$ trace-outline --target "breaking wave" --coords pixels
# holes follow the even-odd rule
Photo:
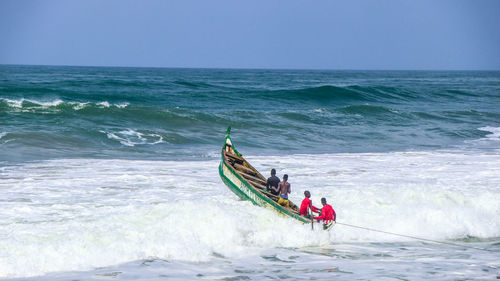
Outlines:
[[[329,234],[318,229],[311,231],[310,226],[282,217],[271,211],[240,200],[225,187],[217,173],[218,160],[198,161],[147,161],[80,159],[63,159],[1,167],[0,186],[5,192],[0,201],[10,207],[0,209],[0,249],[0,277],[31,276],[54,271],[82,270],[150,258],[177,261],[207,261],[215,257],[237,258],[267,249],[280,248],[320,247],[340,243],[391,242],[410,241],[404,238],[349,228],[337,225]],[[326,197],[337,213],[339,222],[443,241],[461,239],[488,239],[500,236],[498,178],[499,156],[490,154],[465,154],[461,151],[453,152],[372,153],[362,154],[298,155],[261,157],[246,157],[255,167],[265,173],[271,166],[276,167],[279,175],[288,173],[292,184],[291,200],[299,203],[305,188],[311,190],[313,203],[318,205],[320,197]],[[283,229],[287,230],[287,235],[282,238]]]
[[[58,99],[50,101],[40,101],[29,99],[12,99],[0,98],[0,111],[2,108],[4,112],[14,111],[40,113],[74,110],[76,111],[81,110],[87,108],[98,108],[102,109],[115,107],[116,108],[123,108],[128,107],[129,103],[124,103],[110,104],[109,102],[105,101],[95,103],[93,102],[77,102],[65,101]]]

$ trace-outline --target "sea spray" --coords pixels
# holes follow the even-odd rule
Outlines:
[[[0,186],[7,196],[3,200],[2,231],[0,267],[2,276],[31,276],[53,271],[83,270],[142,259],[154,258],[177,261],[208,262],[216,255],[236,259],[272,248],[325,247],[333,243],[409,241],[408,239],[337,226],[330,232],[310,231],[310,227],[239,199],[227,190],[216,174],[218,160],[200,161],[143,161],[66,159],[3,167]],[[497,190],[500,180],[496,174],[500,159],[497,155],[467,155],[448,151],[444,152],[431,152],[312,155],[295,155],[275,157],[247,157],[249,161],[264,173],[271,167],[277,168],[278,174],[289,173],[292,186],[291,200],[300,203],[304,188],[311,191],[314,205],[319,205],[319,197],[326,197],[336,210],[339,221],[405,234],[440,240],[472,238],[487,239],[500,236],[500,226],[498,222],[500,195]],[[281,236],[284,228],[289,235]],[[468,171],[467,177],[459,177]]]

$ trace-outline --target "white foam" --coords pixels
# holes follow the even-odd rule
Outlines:
[[[89,102],[69,102],[70,105],[72,105],[74,110],[80,110],[84,108],[90,104]]]
[[[373,241],[397,241],[406,239],[337,225],[330,233],[319,230],[311,232],[309,226],[240,200],[225,187],[218,175],[218,161],[152,161],[68,159],[47,161],[2,167],[0,175],[0,206],[0,277],[32,276],[55,271],[83,270],[153,257],[159,259],[185,261],[210,261],[214,253],[231,258],[243,258],[258,252],[281,247],[292,248]],[[288,172],[292,188],[291,200],[300,203],[304,189],[311,190],[313,203],[317,205],[321,197],[326,197],[336,210],[339,222],[432,239],[444,240],[472,236],[487,238],[500,236],[500,195],[499,154],[476,154],[460,152],[421,152],[247,157],[249,161],[266,175],[271,168],[276,168],[279,176]]]
[[[0,99],[4,101],[12,107],[17,108],[23,108],[23,103],[28,102],[34,104],[38,107],[43,107],[47,108],[48,107],[52,107],[60,105],[63,101],[59,99],[58,99],[51,101],[39,101],[28,99],[20,98],[22,99],[12,99],[0,98]]]
[[[0,139],[1,141],[3,137],[4,138],[8,133],[9,135],[9,132],[0,132]],[[16,140],[14,139],[8,139],[4,140],[0,143],[5,144],[7,143]]]
[[[109,102],[105,101],[97,103],[97,105],[102,106],[108,108],[111,106]]]
[[[97,105],[105,108],[116,107],[121,108],[125,108],[130,104],[127,102],[115,104],[111,104],[107,101],[105,101],[97,103]]]
[[[477,129],[479,130],[491,133],[486,135],[486,136],[482,138],[472,140],[468,140],[464,141],[465,144],[468,149],[479,149],[485,151],[490,150],[498,152],[500,151],[500,127],[485,126]]]
[[[121,103],[114,105],[119,108],[124,108],[128,106],[130,104],[127,102],[123,102],[125,103]]]
[[[22,108],[22,104],[24,100],[24,98],[16,100],[8,99],[4,98],[0,98],[0,100],[2,100],[7,103],[10,107],[17,108]]]
[[[125,108],[130,104],[126,102],[115,104],[111,104],[107,101],[97,102],[99,103],[83,102],[66,102],[62,100],[58,99],[50,101],[41,101],[29,99],[22,98],[18,99],[12,99],[0,98],[2,100],[8,104],[12,108],[17,109],[23,112],[31,112],[35,110],[45,110],[50,109],[54,110],[58,106],[62,104],[66,103],[72,106],[76,110],[80,110],[88,106],[93,104],[103,108],[115,107],[120,108]],[[27,106],[26,103],[34,104],[31,106]]]
[[[65,102],[59,99],[56,99],[56,100],[44,102],[34,101],[30,100],[30,102],[32,102],[44,107],[55,107]]]
[[[482,127],[478,129],[480,130],[489,132],[492,134],[488,134],[486,137],[490,139],[493,139],[500,140],[500,127],[496,127],[486,126],[487,127]]]
[[[123,145],[132,147],[136,145],[142,145],[147,144],[152,145],[165,142],[162,136],[158,134],[152,133],[143,133],[130,129],[122,130],[117,132],[113,132],[99,131],[102,133],[106,134],[109,139],[117,140]]]

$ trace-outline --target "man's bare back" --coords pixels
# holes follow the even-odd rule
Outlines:
[[[278,188],[281,196],[282,195],[286,196],[291,192],[291,188],[290,183],[283,181],[278,184]]]

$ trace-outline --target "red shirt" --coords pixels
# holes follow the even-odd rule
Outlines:
[[[307,216],[308,214],[308,210],[309,206],[312,206],[313,211],[315,211],[316,212],[320,210],[316,207],[314,205],[313,207],[310,199],[306,197],[302,202],[301,205],[299,212],[300,215]]]
[[[326,204],[321,210],[321,216],[316,217],[313,219],[322,219],[325,221],[326,221],[336,220],[336,214],[334,210],[330,205]]]

